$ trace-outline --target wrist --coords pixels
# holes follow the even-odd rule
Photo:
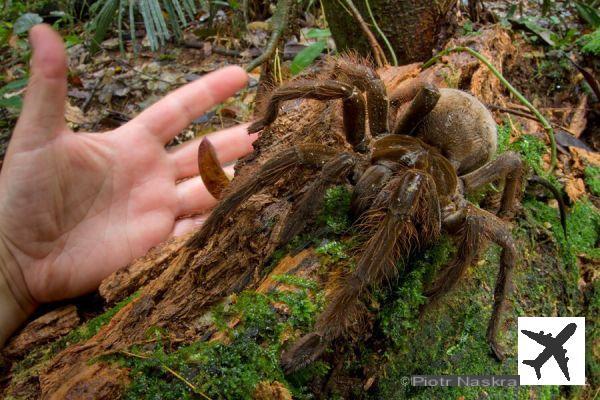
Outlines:
[[[5,243],[4,239],[0,237],[0,349],[2,349],[5,343],[11,336],[23,323],[36,308],[36,303],[30,295],[23,277],[21,268],[16,260],[12,255]]]

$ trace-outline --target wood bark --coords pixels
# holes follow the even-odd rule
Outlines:
[[[390,42],[395,51],[400,65],[416,61],[425,61],[432,56],[432,51],[437,43],[437,39],[448,13],[455,1],[451,0],[368,0],[372,11],[379,26]],[[366,38],[360,29],[358,29],[353,18],[344,8],[339,0],[323,0],[327,20],[339,52],[353,50],[364,56],[370,55],[370,47]],[[356,0],[354,3],[367,23],[372,24],[364,0]],[[371,24],[371,28],[389,58],[389,53],[382,39]]]

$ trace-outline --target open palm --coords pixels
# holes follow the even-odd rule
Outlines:
[[[31,67],[32,74],[25,98],[24,107],[11,141],[0,176],[0,244],[6,247],[13,262],[3,271],[18,288],[20,296],[34,304],[76,296],[94,290],[102,279],[170,236],[190,230],[195,226],[195,220],[181,218],[212,207],[215,201],[204,188],[197,171],[196,154],[198,143],[194,141],[166,151],[164,145],[198,116],[245,85],[248,78],[241,68],[229,67],[219,70],[177,90],[149,108],[127,124],[111,132],[99,134],[81,134],[70,131],[64,123],[64,107],[66,96],[66,59],[61,39],[51,28],[41,25],[32,29],[30,37],[34,50]],[[221,163],[227,163],[251,151],[251,138],[242,126],[213,134],[213,141]]]

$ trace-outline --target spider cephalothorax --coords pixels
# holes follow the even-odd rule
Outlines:
[[[514,208],[521,171],[521,161],[515,153],[507,152],[493,159],[496,148],[496,127],[489,111],[471,95],[454,89],[439,89],[423,82],[392,93],[389,100],[383,83],[369,66],[343,57],[330,62],[325,79],[295,80],[273,90],[262,117],[249,127],[249,132],[259,132],[276,120],[281,102],[301,98],[341,102],[345,139],[350,146],[347,151],[316,143],[296,144],[275,155],[261,166],[258,172],[226,195],[191,241],[196,246],[201,245],[221,227],[235,209],[253,194],[275,183],[295,168],[311,168],[321,170],[297,198],[277,235],[278,245],[284,244],[302,231],[319,210],[326,188],[353,175],[354,186],[351,203],[351,211],[364,238],[363,250],[356,256],[356,268],[336,276],[327,297],[326,307],[317,320],[314,331],[303,337],[282,355],[282,364],[285,370],[292,371],[314,361],[332,340],[342,336],[360,321],[364,315],[362,299],[370,287],[397,276],[397,262],[416,249],[425,247],[445,232],[455,237],[458,250],[455,259],[439,273],[426,295],[436,299],[456,285],[487,240],[500,244],[502,250],[501,263],[494,294],[494,305],[487,334],[493,353],[499,358],[504,357],[496,341],[501,308],[507,293],[509,275],[515,264],[517,254],[509,227],[498,217],[469,203],[463,196],[501,178],[506,182],[499,213],[508,217]],[[210,191],[219,197],[225,185],[223,176],[217,178],[201,166],[201,173]],[[200,147],[199,159],[202,164],[214,164],[209,142]]]

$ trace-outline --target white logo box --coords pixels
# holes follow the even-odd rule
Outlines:
[[[521,385],[585,385],[585,317],[518,317],[518,371]]]

